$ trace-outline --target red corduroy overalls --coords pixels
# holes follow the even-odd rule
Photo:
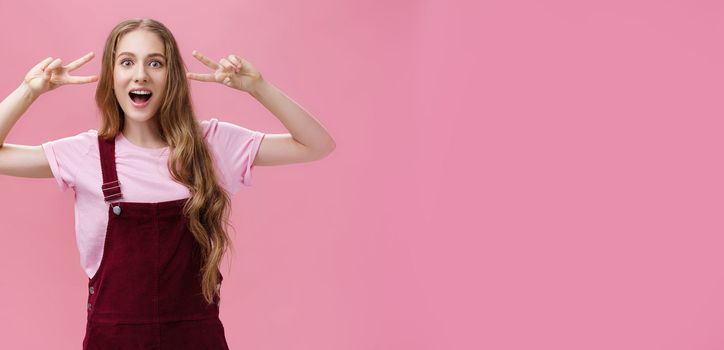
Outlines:
[[[110,202],[108,209],[109,216],[102,259],[97,273],[89,279],[88,314],[86,332],[83,344],[83,350],[178,350],[195,349],[214,350],[228,349],[223,326],[218,316],[220,299],[217,295],[211,305],[207,304],[202,295],[200,281],[200,247],[188,228],[188,222],[182,210],[187,198],[169,201],[150,203],[117,201],[122,197],[116,171],[115,152],[115,140],[106,141],[98,136],[103,182],[102,188],[106,202]],[[219,271],[220,282],[224,278]]]

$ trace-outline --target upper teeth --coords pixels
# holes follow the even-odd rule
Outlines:
[[[133,91],[130,93],[143,94],[151,94],[151,92],[149,91]]]

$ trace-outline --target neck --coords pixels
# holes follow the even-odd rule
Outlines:
[[[144,122],[137,122],[126,118],[122,132],[124,137],[134,144],[141,147],[148,148],[162,148],[168,145],[162,140],[154,119],[150,119]]]

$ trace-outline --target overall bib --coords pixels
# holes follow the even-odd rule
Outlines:
[[[83,344],[83,350],[199,350],[228,350],[224,328],[218,316],[220,299],[217,295],[211,305],[207,304],[202,295],[200,280],[200,247],[187,226],[188,220],[183,214],[183,207],[188,198],[152,203],[117,201],[122,197],[116,171],[115,152],[115,140],[104,141],[99,135],[98,139],[103,180],[102,188],[106,202],[110,202],[108,209],[108,221],[102,259],[98,271],[88,282],[87,326]],[[224,278],[219,271],[220,282]]]

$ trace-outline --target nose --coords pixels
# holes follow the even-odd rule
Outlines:
[[[145,67],[142,65],[138,65],[139,68],[136,69],[134,73],[134,80],[135,82],[144,81],[144,82],[148,80],[148,75],[146,74]]]

